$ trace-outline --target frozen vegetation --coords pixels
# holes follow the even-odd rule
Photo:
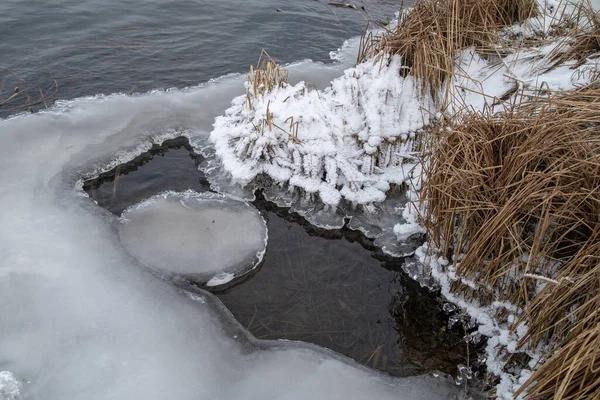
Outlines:
[[[268,236],[266,224],[258,211],[248,203],[212,193],[197,193],[192,191],[180,192],[166,192],[156,195],[123,211],[119,228],[119,235],[125,249],[140,262],[166,275],[185,278],[212,286],[225,284],[255,268],[261,261],[266,250]],[[231,251],[233,243],[236,251]]]
[[[217,117],[211,137],[218,156],[234,181],[246,185],[262,174],[271,178],[274,183],[300,189],[304,195],[316,195],[326,206],[337,207],[342,199],[353,204],[367,204],[384,201],[391,185],[403,183],[407,175],[403,165],[404,159],[411,156],[414,135],[428,120],[420,111],[421,105],[417,95],[421,85],[411,79],[404,79],[399,76],[400,59],[395,57],[381,62],[366,62],[345,71],[343,76],[332,81],[331,86],[322,91],[311,90],[304,81],[294,85],[285,84],[263,95],[252,93],[252,88],[247,86],[248,94],[235,99],[223,117]]]
[[[434,105],[420,99],[421,85],[413,79],[401,77],[398,73],[401,66],[399,57],[382,56],[377,61],[367,61],[345,71],[324,88],[320,89],[309,82],[302,81],[294,85],[285,83],[266,92],[246,82],[246,94],[235,98],[223,116],[217,117],[209,139],[215,144],[205,154],[215,158],[208,170],[215,171],[210,177],[214,187],[245,198],[239,187],[252,188],[260,186],[268,199],[302,215],[315,225],[326,228],[341,228],[348,218],[352,220],[349,226],[377,240],[376,244],[395,256],[411,255],[415,248],[408,239],[423,230],[414,224],[395,231],[393,226],[407,222],[405,208],[406,200],[403,190],[396,190],[416,175],[413,159],[416,135],[429,120],[427,109]]]
[[[158,278],[125,251],[118,236],[122,221],[96,205],[81,189],[82,179],[99,174],[144,152],[153,144],[176,136],[187,135],[198,151],[208,146],[207,140],[214,118],[225,110],[231,99],[242,92],[243,76],[229,76],[196,88],[132,96],[120,95],[90,97],[59,103],[52,109],[32,115],[18,115],[0,122],[0,250],[3,256],[0,260],[0,399],[30,399],[248,399],[453,399],[460,393],[453,383],[434,377],[393,378],[371,371],[331,352],[311,345],[284,341],[264,342],[253,339],[212,295],[198,289]],[[329,80],[340,73],[343,63],[329,66],[305,62],[292,67],[293,74],[311,73]],[[145,244],[147,252],[158,251],[174,232],[169,228],[156,226]],[[231,263],[243,258],[235,242],[230,247]],[[182,212],[167,201],[159,204],[162,212]],[[203,214],[200,210],[185,225],[196,223],[201,231]],[[256,241],[263,242],[265,231],[257,228]],[[172,243],[176,248],[186,243]]]

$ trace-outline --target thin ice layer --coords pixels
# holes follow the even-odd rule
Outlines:
[[[76,186],[82,175],[94,174],[130,159],[149,148],[152,143],[184,134],[200,140],[208,134],[214,117],[222,113],[233,96],[239,94],[242,78],[232,76],[193,90],[152,93],[133,97],[117,95],[59,103],[54,110],[0,121],[0,305],[0,370],[10,371],[26,383],[21,395],[29,400],[112,399],[316,399],[453,399],[458,389],[432,378],[395,379],[361,368],[352,362],[316,347],[284,342],[274,346],[251,340],[214,298],[200,291],[191,297],[145,271],[122,249],[116,229],[118,219],[96,205]]]
[[[267,226],[257,209],[245,202],[231,199],[222,195],[211,193],[199,193],[189,190],[181,193],[169,191],[151,197],[123,211],[119,228],[119,236],[125,249],[143,264],[168,275],[184,276],[202,283],[212,281],[213,285],[226,283],[235,277],[246,273],[258,265],[262,259],[266,249],[267,237]]]

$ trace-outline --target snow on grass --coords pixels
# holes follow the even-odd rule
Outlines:
[[[438,252],[431,244],[426,242],[423,246],[419,247],[414,255],[418,265],[409,265],[409,269],[420,268],[432,277],[446,299],[459,307],[478,324],[478,330],[470,336],[482,335],[488,338],[485,349],[485,363],[488,372],[500,377],[500,382],[496,388],[498,398],[508,400],[513,399],[516,391],[532,372],[527,369],[520,369],[517,374],[504,371],[505,363],[503,359],[508,354],[522,351],[532,358],[529,366],[533,367],[542,356],[542,349],[520,349],[518,343],[527,334],[527,326],[521,323],[514,330],[511,323],[515,320],[516,306],[506,302],[495,301],[488,305],[479,304],[477,300],[466,300],[461,296],[454,293],[451,289],[451,282],[458,281],[464,285],[476,288],[476,284],[456,275],[455,268],[445,258],[437,256]],[[494,316],[499,310],[509,311],[510,315],[506,323],[499,323]]]
[[[541,95],[552,92],[571,90],[591,82],[597,70],[596,60],[589,58],[582,63],[568,60],[557,65],[553,57],[564,38],[555,38],[535,47],[523,48],[502,57],[482,57],[472,49],[464,49],[457,54],[457,61],[451,85],[450,106],[446,111],[449,117],[460,121],[464,111],[479,112],[486,110],[502,112],[506,103],[510,107],[522,95]],[[519,318],[519,311],[514,305],[504,302],[494,301],[488,305],[481,304],[475,299],[466,299],[451,290],[451,283],[456,282],[475,290],[479,285],[455,274],[456,268],[444,258],[439,256],[440,252],[430,243],[426,243],[416,251],[416,261],[407,266],[407,272],[426,285],[431,285],[431,278],[444,297],[459,306],[479,324],[477,334],[487,336],[486,355],[486,365],[489,372],[499,377],[500,383],[495,387],[498,398],[513,399],[516,391],[530,376],[545,352],[545,347],[530,348],[526,345],[519,346],[519,341],[526,336],[528,328],[522,323],[515,327],[513,323]],[[529,365],[507,370],[506,355],[524,351],[531,359]],[[407,223],[393,228],[401,234],[405,231],[410,231],[415,225],[406,217]],[[418,204],[416,193],[412,193],[416,205],[409,210],[417,219],[417,209],[428,207],[426,203]],[[507,322],[499,322],[494,316],[499,311],[508,312],[509,316]],[[543,277],[531,276],[536,279],[537,289],[541,290],[548,282]],[[516,275],[514,280],[524,278]]]
[[[297,189],[307,195],[317,195],[324,204],[335,207],[343,200],[357,204],[366,204],[384,201],[390,185],[403,183],[402,165],[406,158],[411,158],[415,135],[429,120],[428,114],[422,110],[423,102],[419,99],[420,85],[415,80],[402,78],[398,73],[402,61],[397,57],[389,57],[376,62],[370,61],[346,70],[343,76],[332,81],[331,86],[323,90],[313,90],[304,82],[279,88],[255,97],[250,93],[236,98],[224,115],[216,119],[210,138],[224,167],[235,181],[245,185],[262,176],[267,176],[276,183]]]

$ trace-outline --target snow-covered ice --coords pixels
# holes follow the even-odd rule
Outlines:
[[[350,219],[349,228],[362,231],[387,253],[396,256],[411,255],[418,245],[407,239],[422,230],[415,228],[399,240],[393,226],[406,222],[401,212],[407,203],[401,186],[414,175],[414,139],[431,118],[427,110],[432,104],[430,99],[421,97],[421,84],[413,79],[399,76],[400,58],[381,55],[377,61],[371,60],[347,69],[327,86],[315,90],[306,82],[292,83],[255,97],[247,83],[248,94],[235,98],[223,116],[217,117],[209,139],[215,144],[206,167],[213,188],[224,189],[238,198],[253,198],[238,188],[243,185],[250,193],[257,187],[262,187],[266,198],[303,216],[312,224],[327,229],[341,228]],[[272,120],[271,127],[264,123],[268,119]]]
[[[9,371],[22,382],[21,397],[33,400],[106,399],[347,399],[445,399],[458,397],[458,388],[434,377],[392,378],[364,368],[347,359],[315,346],[291,342],[262,342],[251,338],[214,296],[190,286],[186,291],[154,276],[136,262],[123,248],[118,236],[119,219],[96,205],[81,189],[82,179],[103,172],[144,152],[154,143],[185,134],[196,147],[204,146],[213,121],[242,90],[242,76],[229,76],[196,88],[131,96],[120,95],[100,96],[59,103],[51,110],[31,115],[21,115],[0,121],[0,324],[0,371]],[[340,66],[311,65],[311,70],[331,74]]]
[[[222,285],[249,272],[261,262],[266,250],[268,236],[266,223],[256,208],[248,203],[213,193],[199,193],[189,190],[182,192],[163,192],[130,207],[122,213],[119,229],[119,236],[125,249],[140,262],[168,276],[184,277],[198,283],[206,283],[210,286]]]

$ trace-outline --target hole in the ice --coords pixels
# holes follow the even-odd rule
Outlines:
[[[303,218],[267,201],[259,194],[253,204],[267,221],[269,236],[267,249],[261,268],[238,284],[216,294],[241,324],[259,339],[288,339],[315,343],[352,358],[363,364],[396,376],[406,376],[436,370],[456,375],[457,364],[472,365],[477,356],[474,346],[467,347],[463,338],[465,333],[460,323],[450,329],[439,297],[422,288],[400,271],[404,260],[384,255],[363,233],[348,229],[328,230],[313,227]],[[130,206],[166,190],[182,191],[192,189],[198,192],[209,192],[209,184],[197,167],[203,159],[192,152],[185,137],[166,142],[134,160],[84,183],[84,190],[102,206],[117,215]]]

